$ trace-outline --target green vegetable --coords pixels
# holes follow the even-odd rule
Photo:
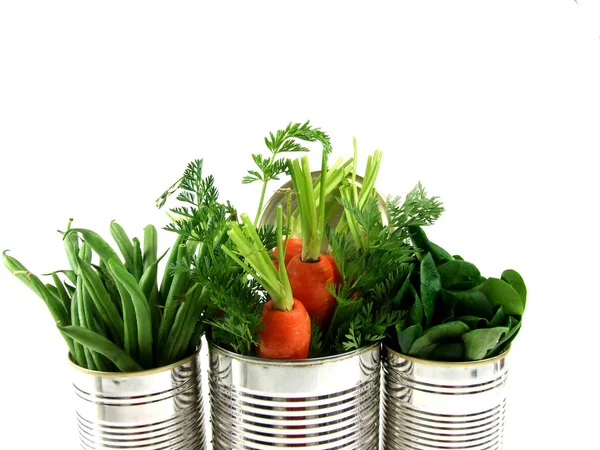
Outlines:
[[[146,298],[137,282],[136,278],[121,266],[113,261],[108,262],[109,269],[117,282],[117,286],[122,285],[129,295],[135,311],[135,317],[137,328],[137,343],[139,350],[139,360],[142,367],[148,368],[152,368],[152,326],[150,309]]]
[[[109,359],[120,370],[124,372],[134,372],[143,370],[143,368],[137,363],[118,346],[108,339],[86,328],[79,326],[64,326],[58,325],[58,328],[65,334],[85,347],[103,355]]]
[[[473,361],[485,358],[489,351],[496,347],[500,340],[509,330],[508,328],[504,327],[495,327],[497,328],[479,329],[473,330],[461,336],[465,346],[465,359]]]
[[[441,279],[442,288],[449,290],[462,290],[471,289],[479,283],[481,276],[479,271],[476,266],[468,262],[459,260],[455,260],[449,261],[437,266],[437,270]]]
[[[497,278],[488,278],[480,285],[476,289],[486,295],[493,307],[502,306],[506,314],[522,315],[524,311],[525,306],[520,296],[511,285]]]
[[[113,303],[98,274],[94,270],[91,265],[78,258],[79,270],[79,274],[82,278],[85,288],[89,292],[96,307],[102,319],[107,326],[111,336],[116,345],[122,346],[124,341],[124,329],[123,320]]]
[[[496,356],[507,349],[520,329],[526,301],[526,288],[522,277],[515,270],[505,270],[500,278],[482,277],[477,267],[459,256],[452,256],[445,250],[430,241],[420,226],[410,226],[410,237],[420,262],[418,278],[411,277],[409,286],[403,285],[392,302],[398,308],[408,314],[408,320],[399,321],[391,334],[395,334],[397,341],[390,340],[401,352],[422,358],[443,361],[472,361]],[[422,326],[422,335],[411,342],[420,330],[417,325]]]
[[[428,328],[432,322],[437,299],[441,289],[441,279],[436,267],[431,253],[426,253],[421,262],[421,268],[420,273],[421,283],[420,287],[421,291],[421,300],[425,317],[425,327]]]
[[[403,327],[397,327],[398,342],[402,353],[408,354],[415,340],[422,336],[423,330],[421,324],[417,323],[408,327],[409,328],[401,329]]]
[[[469,327],[465,324],[458,321],[454,321],[434,326],[426,330],[421,337],[415,340],[410,349],[409,355],[425,359],[429,358],[431,354],[435,349],[439,343],[456,340],[469,331]]]

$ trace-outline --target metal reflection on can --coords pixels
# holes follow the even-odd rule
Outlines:
[[[473,450],[498,450],[502,448],[505,413],[507,368],[506,360],[507,352],[495,358],[481,361],[461,363],[451,363],[422,360],[402,355],[384,346],[383,354],[382,425],[383,449],[394,450],[466,449]]]
[[[177,363],[161,368],[133,373],[110,373],[89,371],[74,365],[73,382],[75,393],[75,407],[81,448],[86,450],[99,449],[117,449],[140,448],[151,450],[166,449],[191,450],[205,449],[204,418],[201,393],[199,352],[195,354]]]
[[[376,450],[379,444],[380,354],[380,345],[375,345],[353,352],[337,356],[296,361],[277,361],[241,356],[209,343],[209,356],[210,360],[209,381],[213,443],[214,449],[268,449],[273,447],[323,449],[355,449]]]

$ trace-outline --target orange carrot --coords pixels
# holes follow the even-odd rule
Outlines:
[[[301,302],[295,299],[292,311],[282,311],[275,308],[271,299],[263,306],[262,317],[263,330],[259,334],[259,344],[257,350],[257,356],[270,359],[304,359],[308,358],[310,344],[311,324],[310,318],[305,308]]]
[[[287,267],[288,275],[294,297],[300,300],[310,315],[318,324],[322,330],[325,330],[329,324],[335,308],[336,300],[334,296],[328,291],[328,286],[334,283],[334,274],[332,266],[327,257],[321,256],[318,261],[312,262],[308,262],[302,261],[301,255],[297,255],[290,262]]]
[[[282,209],[280,205],[277,212],[278,262],[278,269],[276,269],[254,226],[246,214],[241,214],[242,226],[234,222],[228,223],[229,229],[228,234],[237,247],[237,254],[223,245],[223,250],[263,287],[267,292],[269,300],[263,307],[261,318],[263,327],[259,334],[259,344],[256,352],[259,357],[275,359],[307,359],[310,345],[311,331],[311,323],[309,315],[302,303],[294,298],[285,267],[282,240]],[[244,256],[243,262],[237,255]]]
[[[335,298],[328,288],[334,283],[334,273],[333,268],[327,257],[321,254],[325,225],[325,200],[327,180],[327,155],[330,149],[325,141],[323,145],[320,187],[318,205],[312,182],[312,176],[307,156],[292,162],[291,175],[300,214],[299,221],[301,226],[302,246],[302,252],[291,259],[287,266],[288,276],[294,297],[302,302],[309,314],[317,323],[321,329],[325,331],[333,315],[336,304]]]
[[[287,266],[292,258],[302,252],[302,238],[288,238],[287,243],[285,254],[285,266]],[[278,250],[279,249],[275,248],[273,254],[274,258],[278,260]]]

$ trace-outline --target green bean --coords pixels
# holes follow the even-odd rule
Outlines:
[[[158,333],[160,326],[162,315],[161,309],[159,306],[160,297],[157,285],[155,285],[147,298],[151,314],[152,327],[153,343],[153,354],[157,354]]]
[[[87,242],[84,241],[81,246],[78,254],[79,258],[88,264],[91,264],[92,258],[92,250],[90,246]]]
[[[69,315],[62,302],[53,296],[46,288],[39,278],[30,272],[16,259],[6,254],[8,252],[4,250],[3,255],[4,263],[8,270],[39,296],[46,304],[55,322],[63,324],[69,324],[70,322]]]
[[[68,279],[70,281],[74,284],[76,283],[76,272],[72,270],[59,270],[49,273],[42,274],[42,275],[47,276],[52,276],[52,274],[59,274],[61,273],[65,275]]]
[[[121,297],[113,277],[106,265],[104,261],[100,261],[99,266],[93,265],[99,273],[104,285],[106,289],[109,294],[112,301],[121,316],[123,314]]]
[[[157,231],[155,227],[151,224],[144,227],[143,252],[142,258],[143,260],[143,269],[144,273],[157,259],[158,251],[158,240]]]
[[[77,257],[79,253],[79,239],[76,233],[70,233],[67,231],[63,237],[65,250],[67,255],[68,262],[73,272],[78,272]],[[70,278],[71,282],[75,284],[76,280]]]
[[[202,311],[207,304],[209,293],[209,289],[203,289],[199,297],[193,299],[189,309],[185,317],[178,337],[176,337],[173,353],[171,354],[172,363],[179,360],[186,356],[185,354],[188,348],[197,323],[201,315]]]
[[[110,260],[112,260],[119,264],[124,265],[117,254],[107,242],[98,234],[90,230],[78,228],[73,228],[64,233],[64,239],[73,234],[78,233],[82,236],[85,242],[87,242],[98,256],[106,263]]]
[[[183,235],[177,235],[176,240],[172,248],[168,259],[166,265],[161,282],[159,290],[160,294],[160,303],[163,307],[165,305],[170,289],[174,276],[170,273],[171,267],[178,261],[179,247],[185,242]]]
[[[57,289],[59,295],[67,311],[70,311],[71,298],[57,274],[57,272],[53,272],[51,275]]]
[[[134,246],[123,228],[123,227],[113,220],[110,226],[110,231],[112,236],[120,250],[124,258],[126,268],[132,273],[134,266]]]
[[[157,279],[158,265],[163,258],[166,254],[166,252],[158,258],[154,260],[149,266],[145,268],[142,276],[139,281],[139,284],[146,298],[149,298],[152,291],[156,286],[157,289]]]
[[[49,283],[47,283],[46,282],[45,287],[50,294],[57,300],[64,304],[64,303],[58,292],[58,289],[53,285]]]
[[[85,288],[82,278],[80,277],[77,284],[77,289],[79,290],[78,301],[78,309],[80,321],[80,325],[94,332],[100,333],[100,328],[95,319],[94,314],[94,305],[89,292]],[[84,353],[90,370],[106,371],[106,366],[101,355],[94,351],[84,346]]]
[[[76,341],[88,348],[97,352],[105,356],[120,370],[124,372],[135,372],[143,370],[141,366],[134,360],[122,349],[117,345],[108,339],[92,331],[80,326],[59,326],[59,329]]]
[[[73,296],[75,291],[75,287],[65,282],[64,285],[68,293],[71,297]]]
[[[94,270],[91,265],[87,264],[78,258],[79,268],[79,272],[83,280],[85,288],[88,290],[97,309],[102,319],[106,324],[113,339],[116,345],[122,345],[124,338],[123,321],[112,301],[98,274]]]
[[[135,311],[137,326],[137,332],[139,352],[140,355],[139,360],[142,366],[146,368],[152,367],[152,325],[149,305],[140,288],[135,277],[122,267],[109,260],[109,269],[118,283],[121,283],[130,295]]]
[[[90,329],[88,325],[87,313],[86,309],[84,305],[84,283],[82,277],[79,277],[76,284],[77,312],[79,320],[79,326]],[[97,370],[92,353],[90,349],[84,346],[83,350],[85,358],[86,363],[86,367],[91,370]]]
[[[116,282],[116,286],[119,292],[122,305],[124,328],[124,349],[132,358],[137,359],[139,355],[139,350],[137,334],[137,323],[135,309],[131,296],[122,283]]]
[[[160,365],[165,365],[173,362],[179,349],[181,336],[184,331],[184,327],[188,321],[188,317],[195,308],[195,305],[201,294],[204,290],[199,288],[199,284],[196,284],[181,297],[183,297],[182,302],[176,313],[174,321],[163,347],[159,362]]]
[[[78,341],[73,341],[73,345],[74,349],[71,354],[74,359],[74,362],[81,367],[87,368],[85,353],[82,345]],[[78,297],[77,292],[74,292],[71,304],[71,324],[75,326],[79,326],[80,325],[78,309],[78,304],[77,299]]]
[[[162,349],[168,337],[170,331],[174,322],[178,307],[177,301],[179,296],[183,293],[187,285],[189,276],[187,272],[179,272],[174,274],[172,282],[165,302],[163,314],[158,333],[158,342],[157,347],[159,354],[162,353]],[[187,250],[185,244],[181,244],[178,249],[178,261],[182,260],[187,261]]]
[[[134,237],[133,239],[134,249],[133,269],[132,273],[137,281],[139,281],[142,275],[143,271],[142,253],[139,239]]]
[[[148,303],[150,308],[152,321],[153,339],[154,345],[156,346],[161,319],[162,315],[159,307],[160,297],[158,289],[157,278],[158,265],[167,252],[166,252],[146,267],[142,276],[139,282],[140,287],[146,299],[148,299]]]

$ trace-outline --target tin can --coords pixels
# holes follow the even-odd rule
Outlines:
[[[196,450],[205,448],[204,421],[200,383],[200,366],[199,351],[178,363],[156,369],[132,373],[118,373],[96,372],[83,369],[73,364],[73,383],[75,394],[75,406],[81,449],[117,449],[140,448],[151,450],[165,449]]]
[[[213,443],[214,449],[258,449],[303,447],[313,449],[352,449],[377,450],[379,443],[380,367],[380,348],[378,344],[337,356],[293,361],[270,360],[241,356],[209,342],[209,387]]]
[[[413,450],[446,449],[497,450],[502,448],[505,415],[507,368],[507,352],[494,358],[472,362],[440,362],[423,360],[402,355],[384,346],[383,353],[382,431],[383,449]]]

